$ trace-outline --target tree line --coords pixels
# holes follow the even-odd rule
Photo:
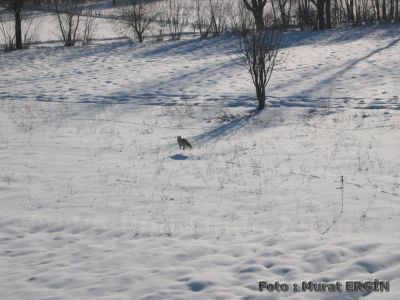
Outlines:
[[[90,43],[95,29],[95,25],[94,21],[95,17],[90,0],[0,0],[0,6],[3,10],[0,13],[0,30],[6,50],[18,50],[26,48],[33,40],[33,36],[37,28],[32,28],[33,18],[32,13],[37,10],[43,10],[54,11],[57,18],[57,28],[61,39],[65,46],[74,46],[78,40],[83,44]],[[11,15],[13,19],[13,29],[9,26],[11,23],[7,16]],[[81,16],[85,16],[83,21]]]
[[[400,22],[399,0],[232,0],[110,0],[110,4],[116,7],[113,17],[121,21],[117,27],[131,33],[134,39],[139,42],[143,41],[146,33],[150,28],[154,29],[154,24],[158,25],[159,38],[168,35],[173,39],[179,39],[184,31],[190,28],[202,38],[210,36],[217,36],[227,32],[242,33],[251,16],[259,28],[267,21],[268,25],[286,29],[290,27],[297,27],[303,30],[329,29],[340,24],[351,24],[372,23],[377,21],[386,22]],[[23,25],[27,12],[40,8],[47,7],[56,12],[58,21],[58,28],[63,41],[66,46],[73,46],[79,40],[88,43],[95,28],[93,11],[89,9],[91,0],[0,0],[0,7],[14,17],[13,35],[7,32],[0,13],[0,32],[3,36],[3,40],[8,40],[9,48],[14,49],[22,49],[30,41],[24,40]],[[82,36],[77,37],[79,28],[84,26]],[[93,17],[83,21],[79,16],[83,15]]]

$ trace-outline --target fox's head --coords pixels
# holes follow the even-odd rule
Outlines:
[[[181,139],[181,136],[177,136],[178,139]]]

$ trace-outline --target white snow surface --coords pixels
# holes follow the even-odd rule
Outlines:
[[[235,60],[235,38],[227,37],[206,39],[186,38],[182,41],[146,42],[138,46],[122,39],[97,41],[91,46],[67,48],[52,44],[38,44],[27,50],[0,54],[0,299],[376,299],[400,299],[400,151],[400,27],[387,25],[344,28],[321,32],[285,33],[282,61],[269,84],[267,109],[255,114],[254,92],[249,75]],[[353,280],[365,281],[376,279],[390,281],[391,292],[356,293],[258,292],[258,281],[294,283],[303,281],[330,282]],[[179,150],[176,135],[187,138],[193,144],[193,151]],[[220,122],[223,112],[233,117]]]

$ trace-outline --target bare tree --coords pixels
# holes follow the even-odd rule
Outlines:
[[[15,45],[16,49],[21,49],[23,48],[22,41],[22,9],[27,5],[27,1],[21,0],[4,0],[0,2],[3,7],[7,10],[13,14],[15,22]]]
[[[208,0],[192,0],[194,4],[195,10],[195,27],[199,30],[200,36],[200,38],[207,38],[211,30],[212,26],[210,12],[208,5]]]
[[[20,25],[16,26],[15,22],[11,22],[10,19],[15,17],[13,12],[7,10],[0,12],[0,35],[2,36],[5,50],[7,51],[21,49],[29,47],[30,44],[34,42],[37,37],[37,33],[40,23],[34,16],[33,11],[26,9],[21,12],[20,21]],[[16,31],[16,27],[18,27],[18,31]],[[20,36],[18,39],[18,34]]]
[[[292,0],[278,0],[282,24],[284,27],[288,27],[290,22],[291,11],[292,7]]]
[[[302,31],[304,30],[308,30],[313,29],[313,28],[317,22],[315,12],[310,6],[311,2],[310,0],[298,0],[297,17],[298,21],[297,21],[299,26]]]
[[[240,56],[243,62],[251,76],[253,83],[255,87],[258,104],[258,110],[261,110],[265,108],[266,96],[266,87],[269,82],[277,62],[277,56],[280,50],[281,34],[279,30],[270,28],[267,28],[261,31],[255,28],[249,33],[243,35],[240,45]]]
[[[325,0],[311,0],[311,4],[312,2],[315,6],[317,10],[318,24],[318,28],[320,29],[324,29],[326,28],[325,11]]]
[[[172,40],[179,40],[181,37],[184,29],[188,22],[188,17],[186,9],[183,2],[179,0],[166,0],[163,7],[164,14],[164,18],[167,25],[168,30]]]
[[[117,17],[121,21],[123,26],[127,31],[131,31],[133,34],[135,39],[140,43],[144,42],[145,32],[148,30],[152,23],[154,23],[158,17],[155,7],[153,2],[149,2],[145,0],[129,0],[127,5],[120,8]]]
[[[331,0],[325,0],[325,14],[326,28],[328,29],[332,29],[331,14]]]
[[[264,14],[264,9],[266,5],[267,1],[268,0],[250,0],[243,0],[244,3],[247,9],[253,13],[254,19],[257,31],[262,31],[265,29]]]
[[[211,31],[213,32],[214,36],[219,36],[226,30],[227,22],[227,15],[229,15],[229,10],[231,3],[226,1],[227,0],[209,0],[209,5],[211,20],[210,19],[211,27]]]
[[[13,15],[14,19],[14,33],[15,41],[13,41],[13,45],[15,45],[15,49],[23,49],[24,45],[23,38],[23,32],[22,25],[24,16],[23,11],[24,9],[33,4],[38,4],[41,2],[38,0],[0,0],[0,6],[6,10]]]
[[[230,27],[232,31],[241,34],[245,34],[252,25],[253,24],[252,20],[252,16],[250,11],[246,9],[245,5],[244,5],[243,1],[237,1],[235,6],[231,7],[232,8],[228,10],[229,14]]]
[[[58,23],[58,27],[60,31],[60,34],[65,46],[68,47],[74,46],[78,39],[78,31],[81,19],[81,15],[84,8],[85,0],[55,0],[51,2],[54,6],[56,12]]]
[[[241,9],[245,10],[241,0],[236,1],[228,0],[191,0],[195,10],[195,23],[194,21],[195,28],[199,30],[201,38],[206,38],[211,33],[215,36],[220,36],[229,29],[233,29],[235,31],[240,31],[242,24],[245,24],[242,19],[243,15]],[[247,13],[245,17],[248,17]]]
[[[14,50],[16,49],[15,40],[15,28],[13,23],[9,22],[8,17],[5,13],[0,13],[0,31],[3,41],[3,45],[5,50],[8,51]]]
[[[83,28],[81,33],[82,45],[86,45],[91,44],[92,41],[95,33],[97,29],[96,18],[95,19],[96,13],[90,6],[89,6],[85,12],[84,10],[84,14],[85,18],[83,24]]]
[[[89,0],[47,0],[50,9],[55,11],[56,14],[59,33],[59,37],[64,44],[65,47],[75,46],[77,42],[81,42],[83,45],[90,44],[92,40],[97,27],[95,22],[96,14]]]
[[[290,22],[291,13],[292,5],[293,0],[279,0],[277,1],[281,19],[280,24],[278,24],[275,11],[275,1],[271,0],[271,3],[274,15],[275,25],[279,25],[284,26],[282,27],[287,28]]]

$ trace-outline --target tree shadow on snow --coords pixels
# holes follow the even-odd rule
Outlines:
[[[230,135],[241,128],[245,126],[252,117],[260,112],[253,110],[243,116],[237,117],[231,121],[221,124],[218,126],[205,132],[198,135],[192,138],[194,146],[212,141],[216,141],[223,137]]]
[[[325,45],[331,45],[340,43],[353,42],[367,37],[369,38],[373,37],[378,40],[385,38],[396,38],[399,34],[399,29],[397,24],[379,24],[381,25],[353,26],[345,26],[341,28],[337,28],[330,30],[309,31],[295,32],[289,32],[284,34],[284,40],[283,47],[288,48],[298,46],[314,44]]]
[[[190,38],[177,41],[167,41],[160,43],[156,42],[152,44],[156,47],[149,47],[149,49],[144,51],[141,55],[148,58],[153,57],[161,56],[163,57],[171,55],[184,55],[188,54],[193,55],[197,53],[202,56],[221,54],[225,53],[228,54],[232,52],[232,47],[234,46],[236,39],[229,36],[223,36],[206,39]]]
[[[318,82],[318,84],[307,89],[305,89],[301,91],[300,95],[307,95],[317,90],[321,89],[321,86],[331,86],[334,81],[338,78],[341,78],[343,74],[350,70],[363,61],[368,59],[377,54],[394,46],[399,42],[400,42],[400,38],[398,38],[393,40],[384,46],[379,48],[375,49],[368,54],[356,59],[355,59],[349,63],[345,63],[347,64],[342,68],[332,74],[331,74],[326,78]]]

